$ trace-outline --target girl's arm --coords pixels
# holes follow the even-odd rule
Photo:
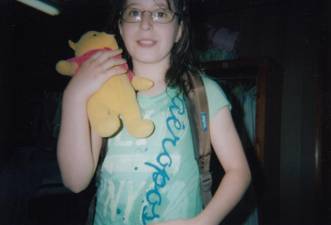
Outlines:
[[[218,225],[240,200],[250,183],[251,179],[251,175],[248,163],[245,156],[242,145],[234,125],[231,114],[227,107],[223,107],[210,121],[210,129],[211,141],[216,154],[225,172],[225,174],[221,181],[219,186],[211,201],[196,219],[197,224],[212,225]]]
[[[76,74],[69,83],[64,92],[62,102],[62,109],[61,122],[57,150],[58,161],[64,185],[74,192],[79,192],[85,189],[89,184],[94,174],[98,160],[101,147],[101,137],[97,136],[94,132],[90,130],[86,107],[88,98],[108,79],[113,75],[118,74],[125,73],[127,69],[121,66],[126,60],[111,58],[122,51],[116,51],[104,51],[97,53],[84,63]]]
[[[65,91],[63,97],[62,113],[61,124],[58,142],[58,148],[57,153],[59,165],[64,185],[74,192],[77,193],[85,189],[89,185],[94,173],[101,146],[101,138],[90,131],[86,108],[86,101],[79,101],[74,98],[71,98],[69,93]]]
[[[225,174],[216,192],[211,200],[204,210],[196,217],[188,220],[176,220],[159,223],[156,225],[218,225],[234,207],[239,201],[243,195],[251,181],[251,176],[249,167],[239,138],[233,122],[231,114],[227,107],[224,107],[210,120],[210,128],[211,141],[216,154],[225,172]]]

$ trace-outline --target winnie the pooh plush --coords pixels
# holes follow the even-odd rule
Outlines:
[[[135,90],[147,90],[153,86],[153,82],[139,76],[130,76],[131,72],[113,76],[103,84],[101,88],[89,98],[87,105],[87,111],[92,130],[93,128],[101,137],[108,137],[113,135],[121,128],[121,121],[126,128],[129,134],[139,138],[147,137],[153,133],[154,125],[152,121],[142,118],[138,104],[136,100],[136,94]],[[104,32],[89,31],[82,35],[78,42],[69,41],[69,46],[75,51],[75,57],[67,60],[60,60],[56,65],[56,70],[63,75],[73,76],[79,68],[81,64],[99,50],[114,50],[118,48],[114,35],[108,34]]]

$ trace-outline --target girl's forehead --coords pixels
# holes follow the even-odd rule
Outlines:
[[[143,6],[150,7],[155,6],[153,7],[158,7],[162,6],[163,7],[169,7],[168,2],[171,4],[172,1],[162,0],[126,0],[126,5],[132,5]]]

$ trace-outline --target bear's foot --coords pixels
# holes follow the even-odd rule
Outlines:
[[[119,118],[113,115],[108,115],[108,117],[103,117],[103,119],[99,118],[99,120],[90,118],[91,120],[91,125],[92,129],[94,129],[99,136],[104,137],[109,137],[116,133],[119,129],[121,125],[120,122]]]
[[[126,123],[126,128],[127,126],[128,133],[138,138],[144,138],[149,136],[153,133],[154,129],[154,125],[152,121],[150,120],[144,119],[146,120],[132,120]]]

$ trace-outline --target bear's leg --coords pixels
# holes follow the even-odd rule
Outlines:
[[[122,117],[121,118],[124,125],[127,129],[128,133],[133,136],[140,138],[143,138],[151,135],[154,130],[154,125],[152,121],[148,120],[143,120],[141,115],[139,106],[136,98],[136,94],[129,82],[129,80],[126,74],[117,76],[113,76],[109,81],[109,90],[116,90],[117,94],[109,96],[113,96],[112,103],[113,109],[120,113]]]
[[[141,138],[147,137],[151,135],[154,130],[154,125],[152,121],[147,119],[135,118],[130,118],[129,120],[125,120],[126,126],[127,129],[130,134],[136,137]]]
[[[139,107],[137,103],[137,102],[132,99],[132,101],[128,101],[125,108],[123,109],[122,114],[123,117],[122,120],[124,124],[128,131],[128,133],[134,136],[139,138],[143,138],[148,136],[151,135],[154,130],[154,125],[152,121],[147,119],[142,119],[142,118]]]
[[[96,132],[98,134],[102,137],[107,137],[111,136],[119,130],[121,123],[120,125],[119,115],[110,110],[107,106],[101,103],[96,102],[91,99],[88,103],[87,109],[88,113],[89,121],[90,119],[91,126]]]

